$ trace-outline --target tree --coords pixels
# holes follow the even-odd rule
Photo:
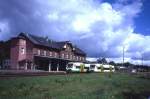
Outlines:
[[[133,66],[134,65],[129,62],[127,62],[123,64],[125,67]]]
[[[84,66],[85,68],[84,64],[81,64],[80,67],[80,72],[84,72]]]
[[[114,61],[110,61],[109,64],[115,66],[116,66],[116,63]]]
[[[101,71],[102,73],[104,70],[104,69],[103,65],[100,65]]]
[[[96,61],[99,63],[103,64],[107,64],[107,60],[104,58],[100,58]]]

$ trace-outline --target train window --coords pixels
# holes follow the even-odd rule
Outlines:
[[[68,64],[68,68],[72,68],[73,66],[73,64]]]
[[[81,68],[79,67],[81,66],[76,66],[77,69]]]
[[[84,67],[84,69],[89,69],[89,67]]]
[[[104,68],[104,70],[110,70],[110,68]]]
[[[90,68],[95,68],[95,65],[90,65]]]

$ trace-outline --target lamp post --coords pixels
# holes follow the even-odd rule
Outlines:
[[[143,54],[141,54],[142,62],[142,67],[143,65]]]
[[[124,48],[125,48],[123,44],[123,55],[122,66],[124,66]]]

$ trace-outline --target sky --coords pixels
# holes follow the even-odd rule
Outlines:
[[[0,40],[7,40],[12,37],[17,36],[20,32],[24,32],[32,34],[39,36],[47,36],[51,39],[59,41],[68,40],[72,42],[80,48],[87,53],[88,59],[92,60],[96,59],[100,57],[104,57],[114,61],[121,62],[122,58],[123,47],[124,45],[125,56],[125,60],[136,64],[140,64],[143,56],[144,64],[150,64],[150,48],[149,44],[150,40],[150,24],[149,20],[150,16],[149,10],[150,2],[149,0],[0,0]]]

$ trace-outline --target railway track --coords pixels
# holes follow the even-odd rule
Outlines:
[[[64,71],[50,71],[52,72],[44,71],[28,71],[18,70],[20,71],[16,70],[1,70],[0,73],[0,78],[4,78],[17,77],[24,77],[37,76],[42,76],[55,75],[64,75],[67,73]]]

